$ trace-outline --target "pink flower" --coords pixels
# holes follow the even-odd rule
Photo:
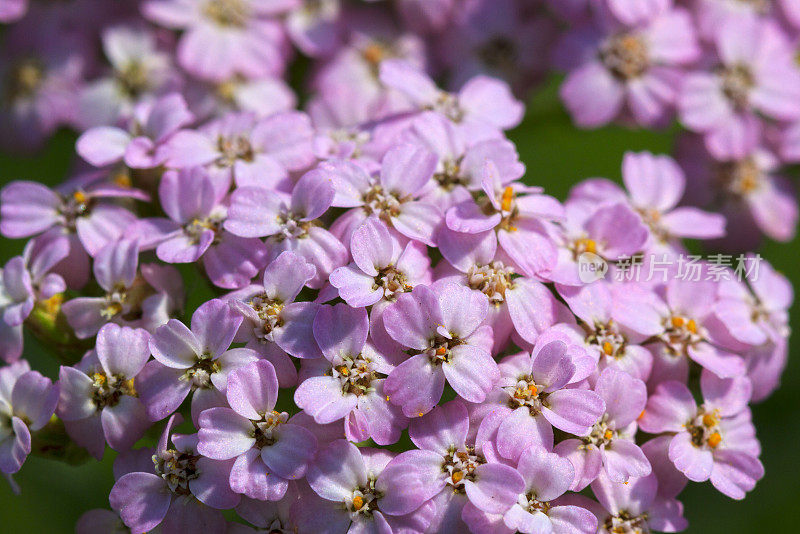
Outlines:
[[[770,23],[751,17],[735,17],[727,19],[715,29],[714,40],[720,63],[713,72],[697,71],[686,77],[679,103],[680,119],[692,130],[706,134],[710,140],[744,128],[744,123],[756,112],[778,120],[791,120],[800,117],[800,71],[791,65],[792,56],[790,47],[780,30]]]
[[[149,0],[142,5],[143,14],[151,20],[166,27],[184,30],[183,35],[178,45],[177,54],[180,65],[197,77],[213,81],[226,79],[236,74],[249,78],[254,78],[277,74],[283,72],[286,53],[283,33],[279,23],[271,17],[287,12],[296,2],[292,0],[261,2],[254,0]]]
[[[31,371],[26,361],[20,361],[0,368],[0,452],[0,473],[9,474],[19,471],[31,450],[31,431],[39,430],[49,422],[58,402],[59,387],[36,371]]]
[[[386,356],[380,353],[367,341],[369,325],[366,311],[342,303],[335,306],[321,306],[314,321],[314,336],[322,351],[325,361],[313,360],[307,363],[316,370],[302,382],[295,392],[294,398],[297,405],[314,418],[317,423],[326,424],[344,419],[344,431],[347,438],[355,443],[371,438],[380,445],[395,443],[400,437],[401,431],[408,423],[398,407],[389,402],[390,396],[384,391],[385,376],[391,373],[398,360],[397,356]]]
[[[502,514],[510,508],[525,487],[523,478],[515,469],[505,464],[492,461],[485,455],[479,443],[474,446],[467,443],[469,421],[466,409],[461,401],[455,400],[436,407],[423,417],[412,420],[408,434],[419,449],[402,452],[394,461],[397,467],[417,476],[424,483],[418,495],[437,506],[437,522],[451,523],[460,519],[470,505],[488,514]]]
[[[294,302],[305,285],[314,278],[315,268],[293,252],[282,253],[265,268],[263,284],[248,286],[228,295],[227,299],[232,310],[244,318],[236,339],[248,342],[248,347],[258,351],[273,363],[277,371],[280,382],[293,384],[296,380],[294,366],[284,352],[270,350],[275,345],[295,357],[314,359],[321,356],[320,350],[313,337],[312,326],[319,308],[316,302]]]
[[[568,386],[583,380],[590,369],[580,346],[568,345],[558,331],[552,330],[540,336],[531,354],[521,353],[504,358],[499,365],[501,377],[485,406],[475,408],[487,414],[478,432],[490,437],[500,457],[514,462],[530,445],[535,444],[552,451],[554,441],[553,426],[570,434],[582,435],[589,432],[604,413],[605,407],[603,397],[586,389]]]
[[[245,348],[228,349],[243,319],[222,300],[216,299],[204,303],[192,314],[191,330],[174,318],[157,329],[150,340],[150,350],[156,360],[148,362],[138,375],[135,386],[150,418],[155,421],[165,418],[177,409],[188,395],[193,392],[192,411],[195,420],[206,407],[223,406],[228,374],[235,369],[260,358],[255,351]]]
[[[435,508],[424,500],[425,487],[421,478],[414,472],[408,470],[404,464],[393,461],[390,453],[378,449],[359,448],[343,439],[332,443],[318,454],[314,464],[309,467],[307,480],[311,488],[293,507],[292,514],[301,530],[311,532],[341,532],[376,531],[380,528],[387,532],[404,529],[419,532],[426,531]]]
[[[244,287],[266,263],[267,253],[263,243],[259,239],[238,237],[222,228],[227,216],[227,210],[206,171],[198,167],[190,169],[166,172],[159,183],[159,196],[162,207],[169,218],[142,219],[128,229],[127,236],[137,240],[143,250],[156,248],[156,255],[163,261],[169,263],[194,263],[202,257],[206,273],[215,285],[229,289]]]
[[[304,477],[308,464],[316,452],[316,438],[304,427],[288,423],[288,413],[275,411],[275,403],[278,397],[278,384],[274,369],[269,362],[261,360],[243,366],[232,372],[228,378],[227,399],[231,408],[221,407],[211,408],[200,413],[197,450],[201,455],[218,460],[235,459],[230,476],[230,485],[234,491],[255,499],[276,501],[282,499],[288,488],[288,481]]]
[[[661,383],[648,400],[646,409],[639,422],[643,430],[651,433],[670,432],[674,436],[669,446],[669,458],[690,480],[698,482],[708,480],[722,493],[734,499],[743,499],[765,472],[759,459],[760,449],[747,405],[751,392],[751,385],[748,379],[743,377],[725,379],[716,377],[713,373],[704,371],[700,379],[704,402],[699,408],[687,387],[679,382],[669,381]]]
[[[273,260],[283,253],[289,251],[303,258],[316,269],[309,286],[316,288],[321,287],[329,274],[335,269],[345,264],[348,255],[346,249],[334,235],[315,223],[328,210],[335,198],[334,187],[321,170],[314,170],[305,174],[294,187],[291,197],[287,203],[284,195],[272,190],[259,187],[241,187],[235,190],[231,196],[228,216],[224,223],[225,230],[241,238],[251,238],[267,236],[268,259]]]
[[[420,110],[431,109],[440,113],[467,131],[484,138],[497,137],[498,130],[507,130],[520,123],[523,113],[523,105],[515,100],[507,84],[497,79],[484,76],[476,76],[463,85],[457,94],[441,91],[427,75],[404,61],[390,59],[383,62],[380,67],[380,79],[386,85],[398,91],[406,97],[414,108]]]
[[[113,126],[99,126],[86,131],[77,141],[76,150],[83,158],[96,167],[100,167],[124,161],[130,168],[153,168],[163,163],[166,159],[163,149],[164,144],[172,134],[192,121],[193,117],[181,95],[177,93],[172,93],[155,101],[137,106],[131,119],[130,132]]]
[[[404,293],[384,312],[384,324],[389,335],[398,343],[418,353],[396,367],[389,375],[384,383],[384,390],[392,403],[400,406],[407,417],[418,417],[430,411],[440,400],[446,380],[467,402],[482,402],[499,376],[497,365],[491,358],[492,331],[490,326],[482,325],[488,306],[486,297],[457,284],[447,283],[439,285],[415,287],[411,293]],[[408,383],[417,384],[414,388],[407,388]]]
[[[188,525],[201,525],[216,530],[225,530],[225,520],[218,510],[234,508],[241,498],[227,484],[233,461],[217,461],[197,455],[197,436],[172,434],[172,428],[178,416],[174,416],[168,421],[152,459],[152,463],[147,471],[137,469],[121,476],[116,482],[109,497],[110,505],[132,531],[147,532],[160,525],[165,532],[174,532]]]
[[[144,330],[109,324],[103,327],[98,334],[95,352],[88,355],[75,367],[62,366],[59,375],[60,396],[58,414],[65,423],[66,430],[76,443],[85,447],[98,459],[102,458],[106,442],[115,450],[123,451],[131,448],[151,425],[134,385],[134,378],[142,370],[150,356],[148,345],[150,335]]]
[[[665,11],[645,23],[631,28],[609,23],[578,26],[567,34],[557,48],[557,64],[570,71],[560,91],[561,97],[577,125],[588,128],[598,127],[615,120],[624,120],[648,127],[666,126],[671,118],[684,74],[683,67],[694,61],[700,53],[690,15],[679,7]],[[634,16],[630,10],[627,15]]]
[[[415,285],[431,283],[430,262],[424,247],[417,241],[409,241],[402,247],[400,239],[390,231],[382,221],[373,215],[353,232],[350,242],[351,254],[354,260],[349,265],[337,268],[330,275],[330,284],[338,290],[340,297],[353,307],[370,306],[382,300],[392,301],[401,293],[411,291]]]
[[[630,479],[649,475],[652,470],[649,461],[634,440],[637,428],[635,422],[644,409],[647,398],[647,390],[644,382],[616,369],[606,368],[597,380],[594,390],[604,402],[605,412],[587,433],[577,439],[568,439],[561,442],[555,447],[555,452],[571,461],[576,471],[571,487],[575,491],[579,491],[597,478],[602,470],[613,482],[626,483]]]
[[[436,162],[435,156],[425,148],[403,143],[389,150],[383,158],[378,176],[374,177],[363,167],[356,163],[340,160],[324,162],[315,173],[332,181],[335,192],[331,205],[335,207],[352,208],[338,219],[331,229],[334,234],[342,236],[342,241],[347,245],[350,240],[350,234],[370,215],[376,215],[398,232],[411,239],[433,246],[435,230],[442,218],[438,206],[418,199],[433,175]]]
[[[79,338],[93,337],[104,324],[111,322],[153,331],[169,320],[171,314],[181,309],[184,298],[183,282],[178,272],[173,267],[150,263],[138,267],[139,248],[136,242],[123,239],[107,245],[97,254],[93,266],[94,277],[104,294],[99,297],[79,297],[68,300],[62,307],[68,322]]]
[[[232,178],[238,186],[255,186],[272,188],[282,183],[291,171],[298,171],[306,168],[314,161],[311,144],[313,133],[309,119],[305,114],[294,111],[279,112],[259,120],[253,113],[228,113],[196,130],[192,129],[180,130],[168,140],[163,149],[168,167],[183,169],[198,166],[205,166],[215,184],[226,192]]]
[[[487,160],[483,169],[481,185],[483,195],[476,201],[470,198],[448,209],[445,217],[446,227],[455,232],[471,234],[491,232],[502,249],[525,274],[532,277],[544,275],[555,266],[557,257],[556,246],[548,234],[547,222],[560,221],[564,217],[563,207],[554,198],[541,194],[539,189],[516,183],[504,183],[497,167],[491,160]]]

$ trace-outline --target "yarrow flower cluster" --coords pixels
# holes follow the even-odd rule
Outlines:
[[[679,496],[688,481],[707,482],[728,497],[742,500],[764,474],[750,406],[776,390],[787,359],[792,285],[764,260],[743,273],[702,261],[696,279],[676,276],[643,280],[624,276],[625,260],[637,256],[646,264],[684,256],[689,238],[714,251],[747,252],[764,236],[785,242],[794,236],[798,209],[782,170],[800,159],[800,10],[794,0],[751,2],[728,0],[396,0],[390,3],[323,0],[146,0],[129,2],[0,0],[0,22],[7,22],[0,66],[0,146],[36,150],[60,126],[77,130],[75,172],[55,189],[32,181],[13,181],[0,190],[0,235],[29,241],[0,271],[0,470],[11,482],[30,454],[103,458],[107,446],[116,452],[109,510],[89,510],[77,524],[77,532],[211,532],[563,534],[678,532],[688,527]],[[563,202],[547,195],[526,170],[507,134],[523,120],[523,96],[554,67],[566,72],[559,95],[576,125],[589,128],[612,122],[650,129],[682,124],[675,157],[628,151],[622,162],[622,186],[600,177],[579,182]],[[24,359],[23,332],[31,333],[63,363],[57,377],[44,377]],[[288,82],[306,73],[307,93],[300,99]],[[586,264],[604,269],[589,280],[582,271]]]

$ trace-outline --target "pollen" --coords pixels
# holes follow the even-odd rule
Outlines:
[[[51,315],[56,315],[60,309],[62,302],[63,304],[64,296],[62,293],[58,293],[46,300],[41,303],[44,307],[47,313]]]
[[[531,396],[536,396],[538,393],[538,389],[536,385],[532,384],[531,383],[528,387],[528,390]]]
[[[595,241],[591,239],[587,238],[582,238],[575,241],[575,246],[579,253],[584,252],[589,252],[595,254],[597,251],[597,246]]]
[[[438,347],[436,351],[436,355],[441,356],[445,355],[447,351],[448,350],[444,347],[440,347],[442,346]]]
[[[707,441],[709,446],[712,448],[716,448],[720,444],[722,440],[722,436],[718,432],[714,432],[714,433],[710,435]]]
[[[680,328],[684,325],[685,321],[685,319],[679,316],[673,316],[671,319],[671,323],[674,328]]]
[[[613,434],[612,430],[608,429],[607,429],[604,434],[604,437],[606,440],[610,440],[613,436]]]
[[[611,343],[607,341],[603,343],[603,351],[605,354],[609,356],[613,354],[613,347]]]
[[[703,425],[707,427],[712,427],[716,425],[717,423],[717,419],[714,415],[710,414],[705,414],[702,419]]]
[[[99,385],[104,384],[106,381],[106,377],[104,374],[100,373],[92,373],[92,378],[95,383]]]
[[[504,190],[502,195],[501,206],[502,211],[510,211],[513,198],[513,189],[511,186],[507,186]]]
[[[73,193],[73,197],[75,201],[79,204],[84,204],[86,203],[88,199],[85,193],[79,190]]]
[[[417,415],[419,417],[421,417],[425,414],[422,412],[418,412]]]
[[[464,477],[464,475],[462,471],[454,471],[452,475],[452,479],[455,484],[459,483]]]
[[[363,507],[364,503],[363,497],[359,496],[355,496],[353,499],[353,506],[355,510],[359,510]]]
[[[690,319],[687,324],[687,328],[691,333],[696,334],[697,332],[697,325],[694,319]]]
[[[372,43],[364,49],[363,54],[364,59],[369,63],[374,65],[378,65],[384,58],[386,54],[383,47],[376,43]]]

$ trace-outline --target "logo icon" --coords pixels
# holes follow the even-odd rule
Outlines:
[[[604,278],[609,268],[607,262],[601,257],[591,252],[583,252],[578,258],[578,278],[584,283],[590,283]]]

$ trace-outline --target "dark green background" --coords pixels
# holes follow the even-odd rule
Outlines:
[[[690,485],[680,497],[685,505],[691,533],[800,533],[800,464],[796,448],[800,442],[800,368],[796,352],[797,344],[793,339],[789,366],[784,376],[782,388],[769,399],[754,408],[756,425],[762,444],[766,476],[744,501],[737,502],[721,495],[707,483]],[[670,152],[675,130],[659,133],[610,127],[592,131],[576,131],[558,103],[555,81],[532,97],[524,124],[510,134],[527,166],[526,182],[545,187],[548,192],[563,200],[570,187],[581,179],[600,176],[619,180],[622,155],[626,150],[648,150],[659,153]],[[16,478],[23,492],[16,497],[0,477],[0,533],[72,533],[74,523],[84,511],[98,507],[108,507],[107,494],[113,484],[111,468],[114,453],[108,453],[102,464],[92,461],[76,468],[37,457],[30,457]],[[57,135],[43,152],[34,157],[22,158],[0,153],[0,186],[16,179],[28,179],[53,184],[64,178],[72,160],[74,135],[63,132]],[[800,288],[800,278],[796,265],[800,249],[796,240],[787,244],[768,243],[760,252]],[[26,356],[34,366],[52,378],[57,376],[57,363],[26,338]],[[0,239],[0,263],[21,252],[24,242]],[[798,333],[799,316],[795,305],[791,324]],[[195,291],[190,301],[201,302],[207,296]]]

